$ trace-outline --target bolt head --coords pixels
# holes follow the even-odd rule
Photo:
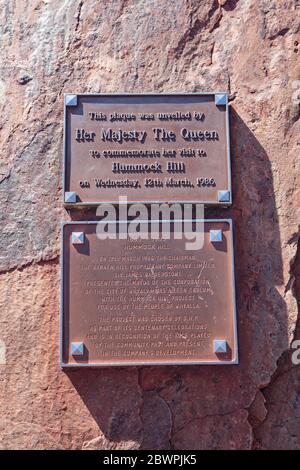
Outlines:
[[[221,242],[222,240],[222,230],[210,230],[210,241],[213,242]]]
[[[227,93],[218,93],[216,94],[215,95],[215,104],[218,106],[226,106],[227,102]]]
[[[71,354],[74,356],[82,356],[84,353],[84,343],[82,342],[72,342],[71,345]]]
[[[65,203],[76,203],[77,197],[76,193],[74,192],[65,192]]]
[[[72,244],[83,244],[85,240],[85,237],[84,232],[72,232],[72,234],[71,238]]]
[[[218,201],[221,202],[230,202],[230,191],[228,190],[221,190],[219,191],[218,192]]]
[[[227,344],[226,340],[222,339],[220,340],[214,340],[213,346],[214,350],[214,353],[219,354],[219,353],[223,354],[227,352]]]
[[[77,106],[77,95],[75,94],[66,94],[65,97],[65,105],[68,106]]]

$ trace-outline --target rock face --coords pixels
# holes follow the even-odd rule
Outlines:
[[[0,19],[2,60],[0,82],[0,149],[1,153],[0,176],[1,229],[0,284],[0,447],[4,449],[199,449],[300,448],[300,369],[291,363],[290,343],[299,337],[300,327],[296,328],[300,295],[299,201],[300,99],[300,2],[296,0],[160,0],[69,1],[49,0],[0,1]],[[234,218],[238,317],[239,325],[240,365],[231,367],[193,366],[131,368],[62,372],[58,366],[59,310],[59,261],[60,221],[70,218],[61,205],[63,92],[130,92],[229,91],[231,101],[231,132],[234,205],[225,214]]]

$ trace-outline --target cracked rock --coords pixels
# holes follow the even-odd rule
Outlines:
[[[288,242],[297,234],[300,217],[299,120],[300,68],[298,10],[292,0],[238,0],[166,1],[139,0],[138,4],[124,0],[73,2],[25,0],[23,8],[15,8],[16,1],[1,0],[0,17],[2,67],[0,83],[0,152],[2,161],[0,177],[1,234],[0,245],[0,341],[5,354],[5,363],[0,365],[0,449],[80,449],[84,448],[111,449],[147,448],[164,449],[210,449],[299,448],[299,367],[291,367],[289,353],[291,341],[296,337],[299,300],[297,243]],[[226,91],[231,95],[230,114],[233,206],[221,214],[233,219],[240,365],[236,366],[194,366],[125,368],[62,372],[59,366],[59,275],[60,220],[70,220],[70,215],[62,207],[63,93],[164,92],[191,92]],[[220,211],[208,209],[205,217],[220,217]],[[286,361],[282,375],[280,358]],[[81,213],[72,216],[80,220]]]

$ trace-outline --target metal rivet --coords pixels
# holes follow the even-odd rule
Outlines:
[[[221,242],[222,240],[222,230],[210,230],[210,241],[213,242]]]
[[[215,95],[215,104],[218,106],[226,106],[227,102],[227,93],[218,93],[216,94]]]
[[[72,244],[83,244],[84,242],[84,232],[72,232],[72,236],[71,238]]]
[[[221,190],[219,191],[218,192],[218,201],[221,202],[230,202],[230,191],[228,190]]]
[[[68,203],[76,203],[77,197],[76,193],[74,192],[65,192],[65,202]]]
[[[84,343],[82,342],[72,342],[71,345],[71,354],[74,356],[82,356],[84,353]]]
[[[75,94],[66,94],[65,97],[65,105],[68,106],[77,106],[77,95]]]
[[[213,346],[214,350],[214,353],[226,353],[227,351],[227,344],[226,340],[222,339],[223,340],[214,340]]]

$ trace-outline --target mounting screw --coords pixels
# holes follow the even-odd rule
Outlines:
[[[213,346],[214,350],[214,353],[226,353],[227,349],[227,345],[226,340],[222,339],[223,340],[214,340]]]
[[[77,197],[76,193],[74,192],[65,192],[65,202],[68,203],[76,203]]]
[[[222,240],[222,230],[210,230],[210,241],[213,242],[221,242]]]
[[[84,353],[84,343],[82,342],[72,342],[71,345],[71,354],[74,356],[82,356]]]
[[[68,106],[77,106],[77,95],[75,94],[65,94],[65,105]]]
[[[71,238],[72,244],[83,244],[84,242],[84,232],[72,232],[72,236]]]
[[[221,190],[219,191],[218,192],[218,201],[221,202],[230,202],[230,191],[228,190]]]
[[[219,93],[215,94],[215,104],[218,106],[226,106],[227,104],[228,98],[227,93]]]

